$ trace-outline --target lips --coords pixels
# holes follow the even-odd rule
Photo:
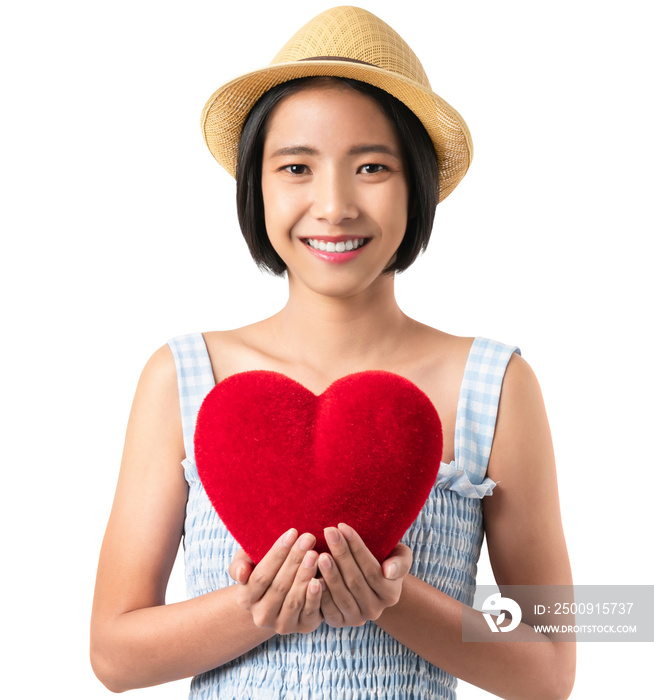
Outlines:
[[[303,241],[309,251],[314,255],[325,261],[339,263],[346,262],[359,255],[361,251],[371,239],[363,237],[343,237],[341,238],[311,238],[303,239]]]

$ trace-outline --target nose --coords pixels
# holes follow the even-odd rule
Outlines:
[[[313,200],[311,212],[314,217],[331,225],[339,225],[348,220],[358,218],[359,212],[355,200],[354,187],[347,175],[334,168],[323,172],[320,177],[315,179]]]

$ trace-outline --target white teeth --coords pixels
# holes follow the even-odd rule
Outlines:
[[[346,241],[333,242],[320,239],[307,239],[307,243],[311,247],[322,251],[342,253],[348,251],[355,250],[365,244],[366,239],[362,238],[357,239],[349,239]]]

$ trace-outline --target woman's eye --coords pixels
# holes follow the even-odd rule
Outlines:
[[[385,165],[379,164],[367,164],[362,166],[360,170],[365,174],[375,174],[383,171],[387,169]]]
[[[291,164],[293,165],[284,166],[283,170],[287,171],[292,175],[303,175],[307,174],[308,170],[307,166],[299,164]]]

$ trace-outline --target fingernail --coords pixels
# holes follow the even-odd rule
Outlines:
[[[328,571],[332,569],[332,561],[330,556],[325,554],[320,556],[319,560],[319,564],[320,568]]]
[[[325,528],[324,532],[325,534],[325,538],[328,544],[337,544],[340,539],[340,533],[338,529],[332,527],[328,528]]]
[[[315,537],[309,533],[305,533],[300,537],[298,545],[300,550],[307,551],[311,549],[315,543]]]
[[[321,582],[314,578],[309,582],[309,592],[315,595],[321,592]]]
[[[339,529],[347,541],[351,541],[354,536],[354,532],[352,528],[348,525],[344,523],[339,523]]]
[[[306,568],[314,568],[318,557],[317,553],[309,550],[306,554],[303,560],[303,566]]]
[[[295,528],[292,528],[286,532],[281,538],[282,543],[286,546],[292,545],[297,535]]]
[[[397,564],[393,563],[392,563],[388,566],[387,571],[386,578],[391,579],[392,579],[397,575],[398,571],[398,569]]]

